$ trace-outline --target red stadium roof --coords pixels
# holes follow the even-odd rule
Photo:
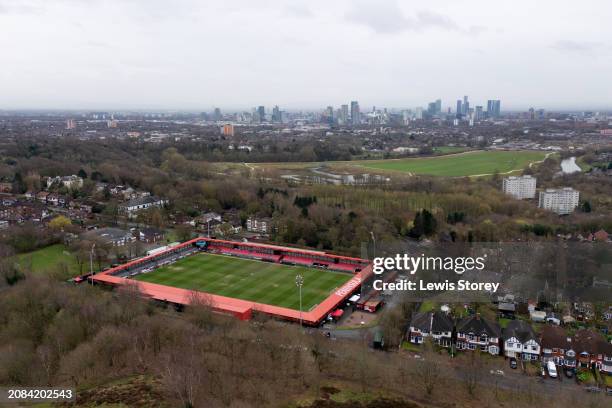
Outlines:
[[[174,250],[182,248],[203,240],[213,243],[222,243],[260,248],[270,248],[287,252],[324,255],[339,259],[356,261],[363,264],[363,269],[359,272],[355,273],[352,279],[336,290],[327,298],[309,311],[303,311],[300,317],[300,311],[286,308],[217,295],[209,294],[213,308],[218,311],[233,314],[242,319],[249,319],[252,311],[256,311],[296,321],[301,319],[307,324],[316,325],[321,321],[335,308],[357,289],[366,278],[372,275],[372,268],[369,261],[363,259],[339,256],[319,251],[303,250],[272,245],[217,240],[206,238],[196,238],[157,254],[139,259],[99,273],[91,277],[95,282],[109,284],[115,286],[126,284],[135,284],[143,295],[161,301],[165,301],[177,304],[188,305],[193,291],[164,285],[137,281],[112,275],[122,270],[160,256]]]

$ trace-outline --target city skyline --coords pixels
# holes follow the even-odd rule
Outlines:
[[[446,109],[467,91],[470,99],[485,107],[488,99],[502,99],[505,110],[524,110],[532,107],[554,110],[612,110],[612,29],[607,23],[612,7],[608,2],[595,0],[559,7],[553,2],[498,4],[493,10],[488,2],[472,1],[466,4],[442,0],[427,3],[387,0],[382,1],[294,2],[282,5],[272,1],[219,3],[179,0],[171,5],[161,1],[87,1],[0,0],[0,16],[3,71],[0,75],[0,109],[143,109],[198,110],[215,108],[240,110],[282,104],[287,110],[316,109],[329,105],[338,106],[358,99],[362,108],[374,105],[410,109],[440,98]]]

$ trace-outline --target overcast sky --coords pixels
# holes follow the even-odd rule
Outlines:
[[[502,99],[502,109],[525,109],[531,106],[552,109],[612,109],[612,2],[605,0],[550,0],[478,1],[436,0],[421,1],[391,0],[216,0],[0,0],[0,109],[28,108],[77,109],[182,109],[209,110],[216,105],[224,109],[248,109],[256,105],[279,105],[285,109],[318,108],[359,100],[363,110],[376,107],[413,108],[441,97],[444,108],[455,105],[456,99],[469,94],[472,105],[485,104],[487,99]]]

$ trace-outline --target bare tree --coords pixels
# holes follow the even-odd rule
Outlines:
[[[475,396],[477,387],[483,376],[484,366],[479,350],[474,350],[463,355],[458,358],[459,362],[458,368],[464,385],[467,391],[470,396]]]
[[[198,327],[202,329],[209,329],[214,321],[214,301],[211,295],[207,293],[193,290],[189,294],[189,306],[185,309],[190,321]]]
[[[434,346],[429,338],[422,346],[423,350],[420,360],[416,362],[414,369],[415,379],[423,388],[427,396],[431,396],[433,394],[435,387],[439,384],[441,376],[440,362],[437,361],[439,356],[434,350]]]

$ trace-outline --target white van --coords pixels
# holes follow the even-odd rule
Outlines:
[[[551,378],[557,378],[557,372],[555,363],[552,361],[548,361],[547,363],[547,367],[548,373]]]

